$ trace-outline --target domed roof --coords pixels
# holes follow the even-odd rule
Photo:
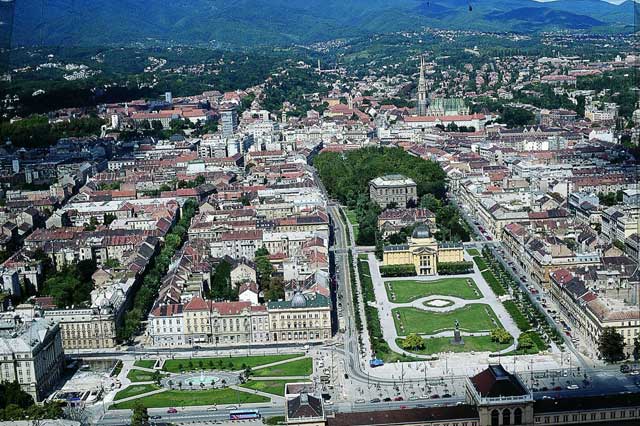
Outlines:
[[[294,308],[305,308],[307,303],[306,297],[299,292],[296,292],[296,293],[291,300],[291,307]]]
[[[412,234],[412,238],[429,238],[431,237],[431,233],[429,227],[425,225],[418,225],[414,230]]]

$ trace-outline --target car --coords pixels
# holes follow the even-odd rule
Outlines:
[[[390,402],[393,400],[389,397],[386,397],[382,400],[385,402]]]
[[[411,401],[414,401],[418,399],[418,397],[414,395],[414,396],[409,397],[410,402]]]
[[[230,405],[226,407],[226,409],[231,410],[237,410],[238,408],[238,406],[234,405]]]
[[[620,366],[620,372],[625,373],[629,373],[630,371],[631,370],[629,365],[624,364]]]
[[[161,416],[159,415],[153,415],[148,417],[153,420],[161,419]]]
[[[417,404],[416,407],[419,408],[424,408],[427,406],[424,404]]]
[[[638,375],[640,374],[640,370],[634,370],[629,373],[631,375]]]
[[[406,409],[409,408],[405,405],[402,405],[401,404],[400,409]]]
[[[360,399],[356,399],[355,402],[357,404],[361,404],[365,403],[365,400],[361,398]]]
[[[378,403],[382,401],[378,398],[374,398],[370,400],[370,403]]]
[[[549,390],[548,387],[544,386],[546,387],[542,387],[541,390],[541,391],[545,392]]]
[[[574,384],[567,386],[567,389],[570,390],[575,390],[579,389],[579,386]]]
[[[174,414],[178,412],[179,411],[175,408],[172,407],[167,410],[168,415],[169,414]]]
[[[328,406],[331,406],[335,403],[332,401],[326,401],[324,404]]]
[[[451,394],[446,393],[442,395],[442,398],[451,398]]]
[[[401,396],[398,396],[394,398],[394,401],[402,401],[405,399]]]
[[[346,373],[344,373],[344,377],[345,379],[349,379],[349,375]]]
[[[218,410],[216,406],[212,406],[212,407],[207,408],[207,411],[216,411]]]
[[[438,399],[441,397],[437,394],[434,394],[429,398],[434,399]]]

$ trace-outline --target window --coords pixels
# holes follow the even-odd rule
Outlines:
[[[522,423],[522,409],[520,408],[516,408],[514,411],[514,425],[521,425]]]
[[[491,413],[491,426],[499,426],[499,422],[500,418],[499,417],[499,411],[494,409]]]
[[[508,409],[504,409],[502,413],[502,424],[507,426],[510,425],[511,425],[511,411]]]

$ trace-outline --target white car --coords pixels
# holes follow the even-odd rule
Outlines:
[[[216,406],[212,406],[212,407],[207,408],[207,411],[216,411],[218,410]]]
[[[570,390],[575,390],[579,389],[579,386],[574,384],[567,386],[567,389]]]

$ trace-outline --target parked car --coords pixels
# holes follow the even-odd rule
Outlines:
[[[393,400],[389,397],[386,397],[382,400],[385,402],[390,402]]]
[[[168,415],[169,414],[174,414],[178,412],[179,411],[175,408],[172,407],[167,410]]]
[[[379,403],[381,400],[378,398],[374,398],[370,400],[370,403]]]
[[[405,399],[401,396],[398,396],[394,398],[394,401],[402,401]]]

